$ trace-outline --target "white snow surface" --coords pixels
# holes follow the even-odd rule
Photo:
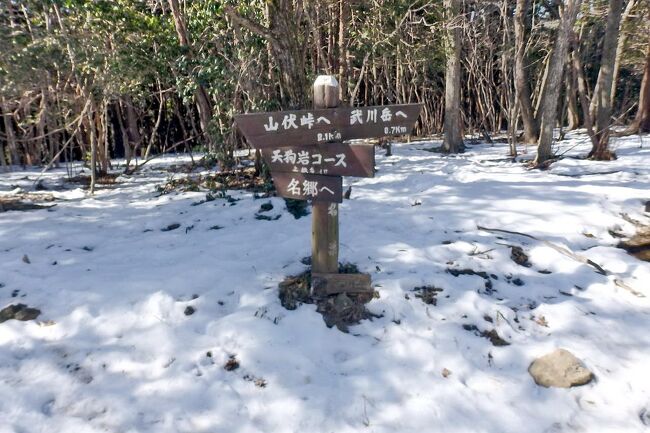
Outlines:
[[[288,311],[279,304],[278,282],[307,268],[299,261],[310,254],[311,217],[293,219],[281,198],[255,199],[251,192],[228,191],[238,201],[232,206],[224,198],[191,207],[206,191],[159,195],[155,188],[173,176],[164,167],[188,160],[185,156],[159,158],[136,176],[120,176],[117,186],[101,186],[93,198],[76,186],[54,192],[57,206],[46,210],[0,213],[0,308],[19,302],[43,311],[37,321],[0,323],[0,433],[170,432],[379,432],[648,432],[650,418],[650,265],[615,247],[618,241],[609,231],[632,235],[636,227],[621,216],[648,223],[642,204],[650,198],[650,137],[613,138],[618,161],[602,162],[565,158],[543,172],[509,160],[505,144],[470,146],[465,155],[445,156],[423,150],[440,142],[396,143],[393,157],[378,156],[375,178],[343,180],[353,186],[351,199],[340,205],[341,261],[356,263],[361,271],[370,273],[380,297],[367,306],[380,317],[351,327],[348,334],[327,326],[312,304]],[[537,387],[526,369],[535,358],[561,347],[575,353],[596,376],[589,385],[567,389]],[[613,275],[605,276],[537,241],[520,236],[479,231],[477,225],[527,233],[569,249],[604,266]],[[37,170],[0,174],[0,194],[31,190]],[[574,134],[558,145],[567,156],[587,153],[586,136]],[[442,289],[436,306],[423,303],[412,289],[428,284]],[[474,275],[451,276],[447,268],[484,271],[492,275],[493,293],[486,292],[484,279]],[[462,325],[474,325],[481,331],[494,330],[511,345],[498,347]],[[510,259],[510,245],[522,246],[533,266],[519,266]],[[43,175],[45,186],[61,185],[66,173],[62,168]],[[266,215],[282,217],[274,221],[255,220],[256,211],[269,200],[275,208]],[[639,297],[613,284],[617,278],[646,297]],[[229,372],[222,367],[234,355],[241,367]],[[182,226],[174,231],[160,231],[174,222]],[[197,309],[191,316],[183,314],[188,305]]]

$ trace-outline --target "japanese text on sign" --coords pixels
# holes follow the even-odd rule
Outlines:
[[[273,174],[273,180],[279,195],[284,197],[305,200],[321,201],[339,203],[342,201],[342,178],[338,176],[327,176],[315,174],[287,173],[283,172],[277,172]]]
[[[234,116],[238,126],[250,144],[256,148],[273,148],[291,146],[305,146],[350,140],[409,134],[412,129],[422,108],[422,104],[400,104],[365,107],[340,107],[323,109],[297,110],[282,112],[241,114]]]
[[[372,177],[374,173],[374,149],[373,145],[358,144],[328,143],[319,145],[294,147],[282,147],[274,149],[262,149],[262,154],[272,173],[281,172],[289,173],[316,174],[332,176],[343,176]]]
[[[346,158],[346,154],[343,153],[337,154],[333,157],[328,157],[324,158],[320,152],[311,152],[308,150],[303,150],[296,153],[291,149],[281,150],[283,149],[277,149],[273,151],[271,158],[271,163],[276,163],[293,165],[293,171],[304,173],[312,173],[328,174],[328,168],[322,168],[323,163],[328,163],[333,165],[333,167],[347,167]]]
[[[334,195],[334,191],[326,186],[319,187],[319,182],[317,181],[303,180],[302,183],[298,180],[292,177],[287,187],[287,191],[289,194],[297,197],[304,196],[312,198],[323,192],[330,195]]]
[[[331,125],[331,120],[324,116],[319,116],[317,119],[312,112],[307,112],[298,118],[298,114],[292,113],[282,115],[282,120],[278,119],[273,115],[269,115],[267,120],[263,126],[266,132],[304,128],[307,129],[312,129],[314,125],[322,124],[327,125]],[[352,110],[349,117],[349,125],[361,124],[373,124],[391,122],[394,116],[397,118],[407,119],[408,115],[403,110],[397,110],[394,114],[389,106],[382,109],[375,108],[360,108]],[[338,137],[333,137],[323,138],[323,140],[328,140],[340,138],[340,133]]]

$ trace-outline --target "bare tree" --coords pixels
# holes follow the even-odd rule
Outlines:
[[[524,127],[524,135],[526,142],[531,143],[537,142],[539,135],[539,126],[533,109],[529,82],[530,82],[526,68],[526,42],[525,38],[529,28],[526,24],[530,11],[530,0],[517,0],[514,18],[515,48],[515,85],[520,108],[521,115]]]
[[[643,77],[639,97],[639,105],[633,128],[637,130],[638,133],[645,133],[650,132],[650,44],[646,50],[646,58]]]
[[[572,36],[572,51],[571,56],[572,74],[575,78],[577,86],[577,92],[579,96],[584,118],[584,126],[593,146],[596,145],[597,141],[593,128],[593,117],[590,111],[586,80],[584,76],[584,71],[581,59],[578,36],[574,33]]]
[[[347,101],[348,91],[348,74],[349,74],[347,57],[348,55],[347,43],[350,11],[350,5],[348,0],[339,0],[339,32],[338,36],[339,62],[339,67],[340,101]]]
[[[616,51],[615,63],[614,66],[612,83],[611,94],[610,98],[612,107],[614,106],[618,76],[620,68],[621,62],[627,39],[627,32],[625,32],[623,27],[628,20],[634,8],[637,4],[635,0],[629,0],[621,17],[619,28],[619,33]]]
[[[459,22],[460,18],[460,0],[445,0],[445,9],[447,16],[445,91],[445,106],[443,150],[448,153],[456,153],[464,151],[464,145],[462,135],[460,100],[460,80],[461,70],[460,66],[461,42],[460,40],[461,30]]]
[[[236,9],[229,5],[224,5],[224,10],[228,16],[235,24],[243,27],[255,34],[266,39],[270,46],[271,51],[280,71],[280,83],[287,96],[282,104],[291,107],[305,106],[307,99],[307,86],[305,60],[309,47],[306,43],[301,24],[303,20],[303,9],[291,0],[277,0],[268,3],[268,27],[240,14]]]
[[[15,135],[14,134],[14,128],[12,124],[12,119],[10,110],[8,108],[8,104],[0,94],[0,115],[2,115],[3,119],[6,137],[9,153],[9,162],[14,165],[19,164],[19,159],[18,152]],[[4,162],[4,152],[3,150],[2,159]]]
[[[214,142],[211,137],[209,131],[212,118],[212,106],[206,88],[201,84],[197,84],[195,95],[195,100],[199,115],[201,128],[208,145],[209,150],[212,152],[216,151]],[[191,54],[192,50],[185,18],[183,12],[180,7],[178,0],[169,0],[170,7],[173,15],[174,23],[179,40],[180,45],[187,48]]]
[[[602,160],[608,160],[616,157],[608,148],[609,138],[609,128],[612,109],[611,91],[613,84],[614,70],[616,59],[616,53],[622,9],[623,4],[622,0],[610,0],[607,17],[606,30],[603,44],[600,69],[596,86],[598,91],[595,97],[597,106],[596,123],[596,131],[597,143],[592,149],[589,156],[595,159]]]
[[[557,119],[557,105],[559,97],[562,78],[564,68],[571,35],[582,0],[567,0],[564,6],[552,54],[549,63],[548,72],[545,85],[545,90],[542,95],[539,117],[541,124],[537,155],[534,163],[538,166],[553,158],[552,144],[553,142],[553,132]]]

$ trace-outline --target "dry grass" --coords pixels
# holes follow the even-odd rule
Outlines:
[[[36,193],[23,193],[0,196],[0,212],[13,211],[24,211],[49,208],[55,204],[45,205],[39,203],[50,203],[56,200],[52,194],[38,192]]]

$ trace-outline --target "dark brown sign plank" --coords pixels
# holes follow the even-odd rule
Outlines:
[[[283,197],[296,199],[340,203],[342,202],[342,178],[339,176],[328,176],[311,174],[272,172],[272,176],[274,184],[279,195]]]
[[[289,172],[307,174],[319,174],[333,176],[374,177],[375,155],[374,146],[366,144],[354,144],[330,143],[320,145],[300,147],[282,147],[275,149],[265,148],[261,150],[263,158],[269,166],[272,173],[283,172]]]
[[[305,146],[339,141],[409,134],[414,126],[423,104],[401,104],[395,105],[360,107],[341,107],[325,109],[282,111],[234,115],[238,127],[253,147],[260,148],[291,146]]]
[[[312,273],[312,286],[313,292],[317,295],[326,295],[340,293],[373,293],[370,275],[362,273],[356,274],[319,273]]]

